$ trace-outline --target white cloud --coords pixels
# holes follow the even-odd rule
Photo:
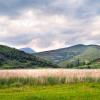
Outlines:
[[[91,24],[91,33],[93,36],[97,36],[100,37],[100,16],[95,16],[92,21]]]
[[[62,47],[63,47],[74,44],[83,43],[97,43],[98,45],[100,38],[100,16],[90,9],[85,8],[86,2],[86,0],[60,0],[50,1],[48,0],[50,4],[49,5],[47,1],[43,1],[47,3],[46,4],[44,3],[36,2],[36,3],[35,7],[32,6],[27,8],[23,7],[24,10],[21,8],[20,14],[17,14],[19,15],[13,17],[11,11],[10,14],[12,15],[4,15],[0,16],[0,43],[1,43],[17,47],[29,46],[36,50],[37,51],[42,51],[46,50],[55,49]],[[85,17],[81,19],[82,18],[78,18],[84,13],[84,14]],[[93,8],[88,5],[89,7],[87,8]],[[92,15],[91,17],[87,15]],[[81,9],[83,12],[80,12]],[[16,10],[18,10],[17,7]],[[81,7],[82,5],[82,9]]]
[[[20,41],[24,42],[24,38],[26,39],[23,34],[27,34],[27,38],[28,38],[28,34],[30,38],[31,36],[33,37],[29,39],[32,39],[25,45],[31,44],[35,44],[31,46],[33,46],[33,48],[37,48],[37,50],[43,49],[44,50],[48,49],[59,48],[62,44],[64,47],[64,43],[62,42],[61,41],[59,37],[61,35],[62,37],[62,31],[65,29],[71,30],[72,26],[74,29],[78,23],[79,25],[79,23],[76,19],[76,21],[71,18],[67,17],[61,15],[61,16],[56,15],[46,16],[42,14],[38,14],[37,12],[28,11],[28,12],[22,14],[22,16],[20,16],[16,19],[10,19],[6,17],[7,18],[3,17],[0,17],[2,23],[0,23],[0,26],[2,26],[2,29],[0,29],[0,33],[1,35],[0,39],[2,40],[3,38],[3,40],[7,39],[7,41],[11,43],[13,40],[12,41],[13,37],[15,40],[16,42],[14,42],[11,44],[16,44],[17,46],[17,42],[19,43],[18,45],[21,44],[22,45],[25,43],[20,43],[19,42]],[[44,44],[48,43],[49,44],[47,48],[44,46],[42,45]],[[47,37],[46,41],[42,39]],[[49,39],[47,39],[50,38],[50,40],[49,43],[48,41]],[[41,44],[42,41],[43,44],[41,45],[38,45]],[[21,38],[20,40],[19,35]],[[14,37],[19,37],[18,38],[16,38]],[[4,24],[5,22],[6,24],[6,25]],[[4,25],[1,24],[3,23]],[[3,32],[3,36],[2,34]],[[58,41],[57,39],[58,37]],[[15,39],[19,39],[17,40]],[[22,35],[22,38],[21,36]],[[50,46],[52,47],[49,47]]]

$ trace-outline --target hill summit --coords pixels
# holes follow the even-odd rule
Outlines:
[[[24,48],[21,48],[20,50],[25,52],[26,53],[33,54],[31,53],[36,53],[34,50],[28,47]]]
[[[98,45],[89,45],[77,44],[79,45],[75,45],[73,46],[60,49],[43,52],[38,53],[34,54],[40,57],[42,57],[51,61],[55,63],[60,65],[62,67],[69,67],[69,66],[73,67],[75,64],[75,67],[82,66],[82,65],[86,65],[98,59],[100,59],[100,46]],[[77,63],[81,63],[82,64],[77,64]],[[99,64],[98,67],[100,68]]]
[[[43,67],[41,68],[46,67],[55,67],[55,65],[54,65],[49,61],[43,59],[32,55],[16,49],[15,48],[7,47],[9,46],[0,45],[0,68],[9,68],[7,69],[12,68],[34,68]]]

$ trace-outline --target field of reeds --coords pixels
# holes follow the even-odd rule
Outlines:
[[[18,87],[26,85],[32,86],[35,85],[47,85],[64,84],[68,83],[85,82],[100,82],[100,70],[94,69],[89,70],[87,69],[82,70],[76,69],[29,69],[25,70],[25,69],[20,70],[16,69],[17,70],[0,70],[0,87],[12,87],[16,86]]]
[[[0,100],[100,100],[100,70],[93,69],[89,70],[83,69],[85,70],[71,69],[19,69],[21,70],[18,69],[14,70],[0,70]]]

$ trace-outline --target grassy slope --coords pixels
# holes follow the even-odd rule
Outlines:
[[[43,86],[33,87],[26,87],[16,88],[12,88],[0,89],[0,100],[100,100],[100,84],[98,83],[74,83],[74,84],[58,85],[51,86],[47,86],[41,87]]]
[[[47,59],[52,61],[53,62],[57,63],[57,64],[62,62],[66,60],[68,60],[72,58],[77,55],[81,54],[86,48],[86,46],[82,45],[76,45],[71,47],[65,48],[54,50],[44,52],[36,53],[37,56],[46,58]]]
[[[68,63],[74,61],[72,60],[76,60],[79,59],[80,61],[89,62],[90,62],[96,59],[100,58],[100,47],[94,46],[91,46],[87,47],[87,49],[79,55],[75,56],[72,58],[68,60],[64,61],[60,63],[60,66],[66,66],[67,64]],[[100,64],[94,63],[96,64],[91,64],[91,66],[95,65],[98,67],[93,66],[96,68],[100,68]]]
[[[54,67],[54,65],[50,62],[46,60],[40,58],[26,53],[22,51],[20,51],[16,49],[1,45],[0,46],[0,68],[6,68],[4,69],[9,68],[7,69],[14,68],[29,68],[44,67],[48,67],[46,66]]]
[[[77,45],[70,47],[61,49],[53,50],[39,53],[35,54],[38,56],[43,57],[52,61],[53,62],[58,64],[62,66],[60,67],[67,66],[65,65],[69,62],[71,62],[74,61],[72,60],[77,61],[78,58],[81,62],[89,62],[96,59],[100,58],[100,46],[98,45]]]
[[[82,60],[93,60],[99,58],[100,58],[100,50],[95,47],[88,47],[85,51],[85,53],[84,51],[81,55],[74,57],[76,58],[80,58]]]

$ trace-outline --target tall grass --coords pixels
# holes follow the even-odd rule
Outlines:
[[[1,89],[3,87],[15,87],[28,86],[33,86],[46,85],[50,85],[61,84],[65,84],[66,82],[66,78],[52,77],[47,77],[35,78],[29,77],[31,78],[23,78],[15,77],[17,78],[13,77],[15,78],[6,78],[8,79],[1,78],[0,81],[0,85]]]
[[[56,69],[43,69],[39,70],[0,70],[0,88],[7,87],[15,87],[30,86],[48,85],[63,84],[71,83],[82,82],[100,82],[100,70],[72,70]]]
[[[41,86],[51,85],[55,85],[64,84],[73,83],[84,82],[82,83],[87,82],[89,83],[90,82],[100,82],[100,78],[90,78],[92,77],[80,78],[80,79],[75,77],[73,78],[69,78],[61,77],[63,78],[57,77],[47,77],[35,78],[29,77],[31,78],[19,78],[15,77],[17,78],[6,78],[8,79],[1,78],[0,81],[0,88],[9,87],[16,87],[31,86],[36,86],[43,85]]]

